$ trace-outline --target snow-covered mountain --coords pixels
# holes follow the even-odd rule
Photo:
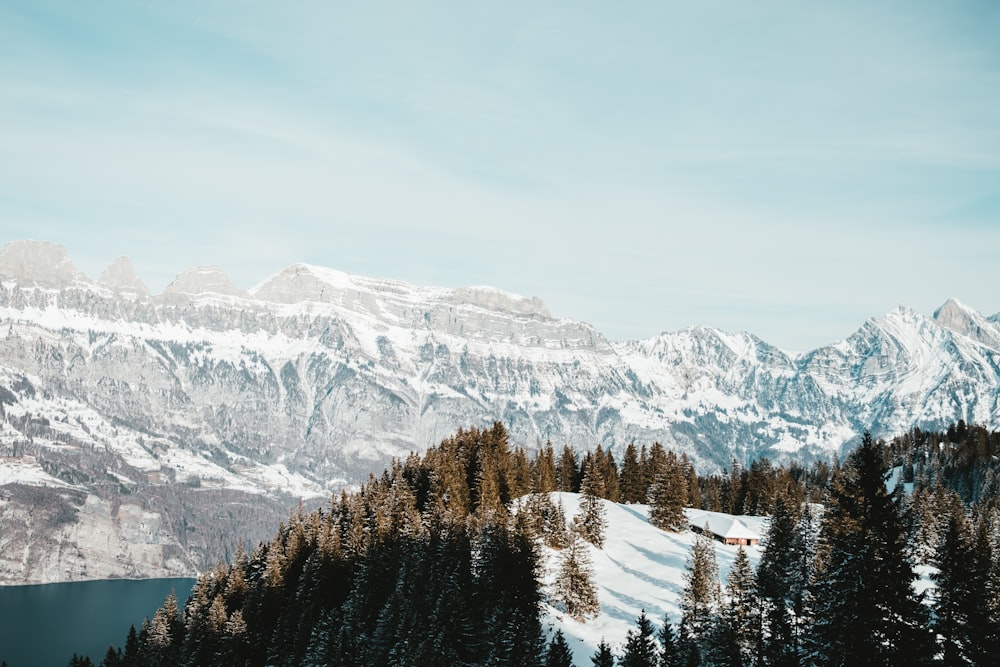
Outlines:
[[[318,498],[381,469],[389,459],[435,444],[461,427],[504,422],[515,445],[619,446],[657,441],[688,454],[705,469],[763,455],[806,459],[832,453],[867,429],[877,435],[898,433],[915,425],[936,429],[958,419],[1000,427],[1000,316],[985,317],[951,300],[929,318],[904,308],[868,321],[848,340],[801,355],[790,355],[752,336],[696,327],[640,341],[611,342],[586,323],[551,316],[541,301],[486,288],[440,289],[360,277],[304,264],[290,266],[247,292],[237,288],[217,266],[184,271],[162,294],[151,295],[124,257],[93,281],[76,270],[62,245],[23,241],[7,244],[0,256],[0,581],[91,577],[74,563],[93,561],[77,553],[113,553],[104,569],[144,573],[173,572],[209,564],[236,541],[221,543],[219,528],[252,542],[280,510],[300,498]],[[153,539],[170,557],[129,550],[137,543],[118,515],[130,502],[160,528]],[[58,562],[37,575],[26,543],[55,531],[64,536]],[[103,528],[69,534],[89,508]],[[31,507],[64,508],[32,528]],[[102,530],[109,536],[101,549],[85,541]]]

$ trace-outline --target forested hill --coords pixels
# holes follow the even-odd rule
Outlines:
[[[639,510],[653,529],[684,536],[692,550],[676,563],[677,577],[648,578],[649,587],[682,581],[677,601],[656,617],[641,613],[625,636],[603,638],[593,646],[593,665],[987,665],[1000,645],[999,501],[995,492],[1000,434],[960,424],[944,433],[911,432],[886,444],[869,438],[841,462],[809,469],[776,467],[765,461],[718,476],[697,476],[686,459],[655,444],[620,463],[599,448],[578,459],[568,447],[558,457],[549,447],[533,458],[509,446],[506,429],[498,423],[492,429],[460,431],[421,456],[413,455],[366,483],[357,494],[342,494],[321,510],[291,514],[273,539],[202,576],[183,609],[172,597],[142,628],[129,632],[122,649],[104,655],[103,665],[571,665],[574,655],[562,631],[571,627],[611,627],[602,621],[612,583],[595,577],[593,561],[605,552],[611,496],[634,517]],[[690,533],[681,508],[695,499],[706,509],[714,502],[769,515],[770,529],[761,547],[733,547],[722,578],[710,536]],[[550,491],[579,491],[579,507],[567,513]],[[621,562],[620,569],[635,572],[640,564]]]

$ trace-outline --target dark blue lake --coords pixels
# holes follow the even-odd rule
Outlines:
[[[8,667],[65,667],[74,653],[89,656],[96,666],[101,662],[109,645],[123,647],[130,625],[135,625],[138,632],[145,617],[151,618],[170,592],[174,591],[182,608],[194,584],[195,579],[108,580],[19,586],[0,586],[0,661],[6,660]]]

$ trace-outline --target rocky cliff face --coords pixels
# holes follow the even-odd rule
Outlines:
[[[126,259],[120,259],[95,283],[76,271],[62,246],[17,241],[0,250],[0,582],[119,575],[174,573],[209,566],[241,537],[249,543],[271,531],[281,513],[300,498],[317,500],[382,468],[389,459],[436,443],[459,428],[503,420],[516,444],[567,443],[580,447],[661,441],[709,467],[763,455],[807,459],[835,451],[862,433],[894,434],[915,425],[936,429],[959,419],[999,427],[1000,418],[1000,324],[951,300],[929,319],[904,308],[867,322],[849,340],[793,357],[752,336],[697,327],[640,341],[611,342],[585,323],[551,317],[542,303],[487,288],[435,289],[353,276],[318,267],[295,264],[247,292],[237,289],[217,266],[186,271],[161,295],[150,295]]]

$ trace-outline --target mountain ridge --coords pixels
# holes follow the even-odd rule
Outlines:
[[[639,340],[612,342],[588,323],[550,316],[542,301],[487,288],[432,289],[299,264],[285,268],[249,290],[237,290],[217,266],[184,273],[179,287],[154,296],[137,287],[131,267],[117,260],[117,280],[93,281],[76,271],[63,246],[21,241],[0,249],[0,468],[19,470],[4,477],[83,509],[91,496],[106,504],[113,530],[122,493],[147,494],[146,505],[161,513],[159,540],[198,564],[220,546],[190,510],[211,493],[258,498],[276,515],[300,498],[320,498],[381,471],[389,461],[436,444],[460,427],[504,422],[515,445],[567,444],[583,449],[599,443],[617,453],[626,445],[659,443],[688,455],[703,470],[727,468],[733,459],[745,464],[759,456],[807,461],[836,453],[867,431],[892,436],[916,426],[937,430],[959,420],[1000,428],[1000,324],[951,299],[928,318],[904,306],[866,321],[847,339],[800,354],[790,354],[752,335],[696,326]],[[0,526],[23,539],[30,532],[10,508],[0,504]],[[8,580],[26,577],[24,563],[9,565]],[[195,533],[177,525],[177,512],[186,512]],[[19,491],[19,512],[35,491]],[[73,487],[58,491],[51,478]]]

